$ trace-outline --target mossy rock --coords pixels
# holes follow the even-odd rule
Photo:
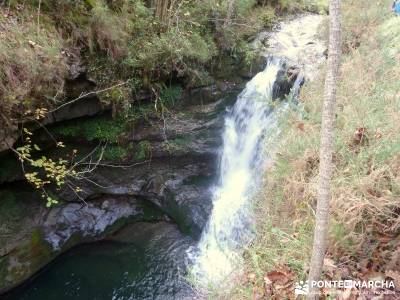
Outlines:
[[[0,259],[0,276],[5,279],[0,281],[0,293],[3,289],[4,291],[21,283],[27,279],[47,264],[51,260],[56,256],[51,247],[45,239],[41,230],[37,228],[32,230],[31,238],[18,248]]]
[[[138,161],[142,161],[145,160],[151,156],[151,145],[149,141],[144,140],[144,141],[139,142],[137,146],[134,148],[136,148],[134,156],[134,159]]]
[[[98,116],[91,118],[86,118],[79,120],[75,120],[61,124],[56,126],[51,129],[52,133],[65,137],[76,138],[82,138],[88,141],[92,141],[111,142],[109,143],[117,142],[120,137],[126,132],[126,126],[125,122],[121,119],[113,119],[109,116],[104,115],[102,116]]]

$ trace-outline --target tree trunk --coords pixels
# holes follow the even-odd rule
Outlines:
[[[235,5],[235,0],[228,0],[228,4],[226,17],[224,21],[224,25],[222,26],[227,27],[231,25],[231,23],[232,17],[234,13]]]
[[[161,22],[165,22],[167,17],[167,14],[169,6],[169,0],[157,0],[155,4],[155,15],[158,19]]]
[[[313,248],[309,276],[309,283],[310,291],[308,299],[318,299],[318,289],[313,285],[313,281],[319,280],[322,272],[324,256],[325,255],[329,216],[329,210],[331,195],[331,179],[333,166],[332,161],[334,134],[334,124],[336,101],[336,90],[341,52],[341,27],[340,0],[329,0],[330,27],[329,40],[329,54],[327,64],[327,69],[325,82],[324,101],[322,115],[320,157],[317,206],[316,215],[316,222],[314,236]]]

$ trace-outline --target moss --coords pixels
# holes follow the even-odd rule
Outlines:
[[[138,122],[142,123],[146,123],[151,125],[151,119],[156,116],[156,113],[154,109],[154,106],[150,104],[137,104],[129,113],[129,119],[134,123]]]
[[[54,257],[54,254],[51,247],[45,239],[42,231],[38,228],[34,228],[31,234],[31,238],[21,245],[14,251],[0,260],[0,270],[1,278],[5,278],[6,280],[0,282],[0,288],[6,288],[10,286],[18,284],[25,280],[34,273],[41,269],[45,265]]]
[[[276,21],[277,16],[276,16],[274,8],[267,6],[261,15],[261,19],[264,27],[267,28],[271,28],[274,24]]]
[[[21,201],[16,200],[16,195],[12,191],[6,190],[0,192],[1,197],[0,204],[0,211],[4,214],[7,219],[16,219],[20,218],[20,216],[25,214],[24,211],[22,204],[21,206]]]
[[[86,242],[90,242],[90,241],[84,238],[81,234],[77,233],[73,233],[69,238],[63,245],[62,247],[62,251],[66,251],[79,244]]]
[[[145,140],[146,141],[141,141],[138,145],[136,151],[134,155],[134,159],[137,160],[141,161],[146,159],[150,157],[151,155],[151,146],[150,142]]]
[[[36,266],[40,266],[47,262],[52,256],[53,251],[50,244],[46,240],[42,229],[38,228],[34,228],[31,233],[30,241],[24,246],[19,248],[18,255],[22,263],[28,262],[31,263],[33,268]]]
[[[25,204],[14,191],[8,190],[2,190],[0,193],[0,242],[3,243],[2,239],[6,244],[7,237],[11,235],[17,234],[22,228],[22,224],[21,222],[29,213]]]
[[[162,90],[160,94],[160,98],[164,105],[166,105],[168,107],[172,107],[176,105],[178,103],[182,96],[182,88],[179,86],[171,86]]]
[[[110,145],[105,148],[103,154],[103,159],[107,160],[116,161],[121,160],[129,156],[130,153],[132,152],[133,148],[131,144],[125,146],[115,145]]]
[[[58,134],[65,137],[70,137],[77,138],[81,137],[89,141],[97,141],[115,143],[126,131],[126,122],[122,117],[115,119],[105,116],[99,116],[91,118],[85,119],[78,122],[76,120],[72,121],[66,122],[62,125],[57,126],[52,129],[52,133]]]
[[[166,150],[171,153],[178,151],[184,151],[189,149],[190,144],[192,140],[192,137],[190,136],[184,136],[182,135],[170,140],[166,141],[163,145]]]

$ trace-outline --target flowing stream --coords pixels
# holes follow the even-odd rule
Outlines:
[[[189,237],[182,234],[175,225],[169,223],[153,224],[135,224],[122,232],[122,236],[130,237],[125,241],[110,241],[79,247],[58,259],[33,281],[7,298],[16,300],[27,299],[32,300],[105,299],[187,299],[193,297],[193,292],[187,281],[187,268],[197,284],[203,287],[218,286],[228,281],[233,272],[240,268],[242,250],[253,237],[251,211],[252,201],[262,178],[264,167],[272,150],[273,141],[279,133],[279,119],[289,107],[289,101],[277,101],[272,99],[277,79],[284,66],[284,60],[279,58],[278,51],[288,55],[292,63],[299,65],[304,64],[296,56],[307,57],[307,63],[315,64],[323,58],[324,46],[314,37],[322,20],[322,16],[304,16],[283,25],[281,31],[268,35],[275,51],[269,52],[276,58],[270,58],[265,69],[248,82],[245,88],[239,95],[235,104],[226,112],[219,169],[219,178],[213,189],[213,209],[199,242],[195,242]],[[303,78],[300,74],[294,83],[289,98],[296,101]],[[265,34],[260,34],[259,43],[265,38]],[[306,56],[301,53],[306,50]]]

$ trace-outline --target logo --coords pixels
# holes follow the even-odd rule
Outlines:
[[[295,283],[294,289],[295,295],[308,295],[310,292],[310,287],[314,288],[318,290],[322,288],[326,288],[336,290],[351,289],[355,289],[355,292],[366,294],[369,291],[375,294],[395,294],[395,286],[393,281],[378,281],[366,281],[344,280],[322,281],[323,280],[315,281],[311,281],[311,285],[308,280],[306,281],[300,281]]]
[[[308,281],[300,281],[295,284],[295,295],[308,295],[309,291],[309,288]]]

